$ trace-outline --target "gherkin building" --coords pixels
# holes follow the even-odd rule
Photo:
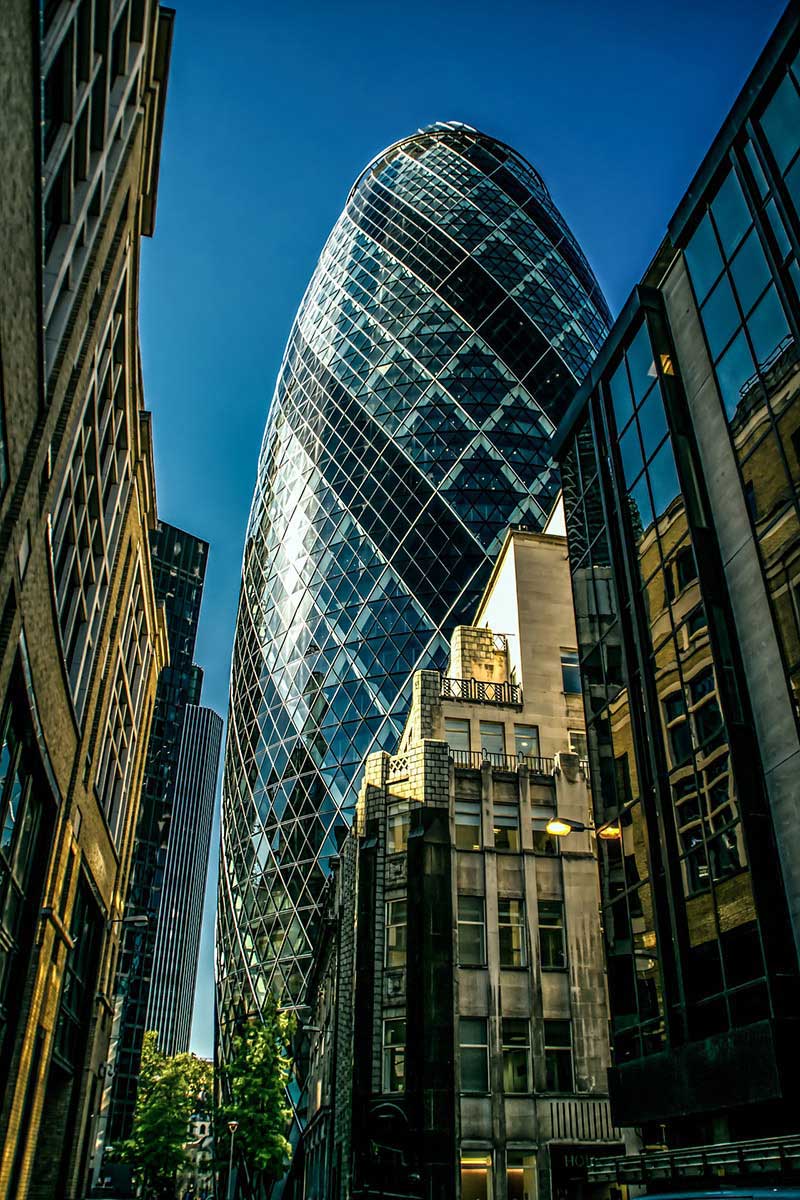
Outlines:
[[[394,750],[410,700],[413,671],[444,666],[453,625],[468,622],[509,524],[541,529],[551,511],[560,484],[547,442],[608,329],[610,314],[589,265],[537,172],[511,148],[464,125],[441,122],[396,143],[374,159],[359,176],[322,252],[290,334],[266,425],[246,539],[233,658],[223,797],[217,941],[217,996],[223,1054],[232,1019],[258,1012],[270,988],[288,1005],[300,1003],[311,960],[319,895],[353,815],[360,765],[371,750]]]

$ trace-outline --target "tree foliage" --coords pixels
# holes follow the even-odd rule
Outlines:
[[[237,1121],[236,1142],[239,1152],[253,1172],[272,1179],[281,1178],[291,1156],[291,1146],[285,1135],[292,1114],[285,1092],[291,1069],[289,1049],[295,1025],[294,1017],[281,1011],[271,995],[261,1012],[261,1020],[247,1024],[233,1039],[232,1053],[225,1070],[228,1100],[221,1112],[222,1122]]]
[[[211,1064],[188,1053],[168,1057],[159,1050],[157,1031],[147,1031],[144,1036],[132,1136],[116,1148],[118,1158],[131,1165],[142,1187],[144,1196],[174,1196],[176,1175],[186,1161],[185,1149],[191,1116],[203,1094],[207,1105],[213,1094],[213,1073]]]

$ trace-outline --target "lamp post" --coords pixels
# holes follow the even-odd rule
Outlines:
[[[233,1159],[235,1134],[239,1125],[238,1121],[232,1120],[227,1123],[230,1134],[230,1145],[229,1168],[228,1181],[227,1200],[233,1200]]]
[[[593,823],[588,824],[555,815],[547,822],[545,829],[548,834],[559,837],[564,837],[573,832],[588,832],[603,840],[615,840],[621,838],[621,827],[619,821],[611,821],[600,827],[596,827]]]

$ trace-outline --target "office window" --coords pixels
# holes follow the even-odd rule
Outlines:
[[[538,900],[538,917],[541,967],[551,969],[558,969],[566,966],[566,953],[564,935],[564,923],[563,902],[559,900]]]
[[[460,1165],[461,1185],[461,1200],[491,1200],[491,1154],[472,1154],[462,1157]]]
[[[403,1092],[405,1085],[405,1055],[406,1023],[404,1018],[385,1020],[383,1026],[383,1092]]]
[[[481,817],[480,800],[456,800],[454,808],[455,824],[455,840],[457,848],[463,850],[481,850]]]
[[[486,961],[485,934],[485,919],[484,900],[482,896],[458,895],[458,961],[461,966],[484,966]]]
[[[581,678],[578,663],[578,656],[576,652],[562,651],[561,656],[562,681],[563,691],[568,694],[581,694]]]
[[[499,850],[512,851],[518,851],[520,846],[519,829],[519,806],[515,803],[495,803],[493,823],[495,848]]]
[[[518,758],[536,758],[540,757],[539,734],[538,727],[529,725],[515,725],[515,753]]]
[[[521,899],[499,897],[498,902],[498,917],[500,961],[501,967],[520,967],[525,965],[524,905]]]
[[[530,1074],[530,1026],[527,1018],[502,1018],[502,1047],[503,1089],[506,1094],[528,1093],[531,1089]]]
[[[588,754],[587,747],[587,739],[584,731],[574,730],[568,730],[569,744],[569,748],[571,752],[577,755],[580,759],[585,760]]]
[[[477,1018],[459,1017],[461,1092],[488,1093],[488,1056],[487,1023],[486,1018]]]
[[[451,750],[468,753],[470,749],[470,720],[447,717],[445,721],[445,738]]]
[[[546,1090],[554,1092],[571,1092],[573,1088],[573,1071],[570,1021],[566,1020],[544,1020],[544,1035]]]
[[[507,1200],[535,1200],[535,1153],[523,1151],[507,1151],[506,1162]]]
[[[502,756],[505,752],[505,742],[504,727],[502,723],[496,722],[480,721],[481,750],[484,755],[493,756]]]
[[[407,810],[399,812],[390,812],[387,817],[387,853],[391,854],[402,853],[406,852],[410,820],[410,815]]]
[[[385,963],[386,967],[401,967],[405,965],[407,944],[406,938],[407,930],[407,910],[406,897],[389,900],[386,905],[386,942]]]

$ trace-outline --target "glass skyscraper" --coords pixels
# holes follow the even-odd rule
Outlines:
[[[395,747],[408,706],[414,669],[444,665],[452,626],[469,619],[509,523],[540,530],[550,513],[559,485],[547,442],[607,331],[610,315],[588,264],[536,171],[510,148],[461,124],[442,122],[384,150],[360,175],[320,257],[292,329],[266,426],[245,546],[240,604],[234,646],[224,783],[217,944],[218,1001],[222,1032],[233,1015],[258,1011],[270,986],[289,1004],[302,997],[321,888],[353,814],[358,766],[369,751]]]

